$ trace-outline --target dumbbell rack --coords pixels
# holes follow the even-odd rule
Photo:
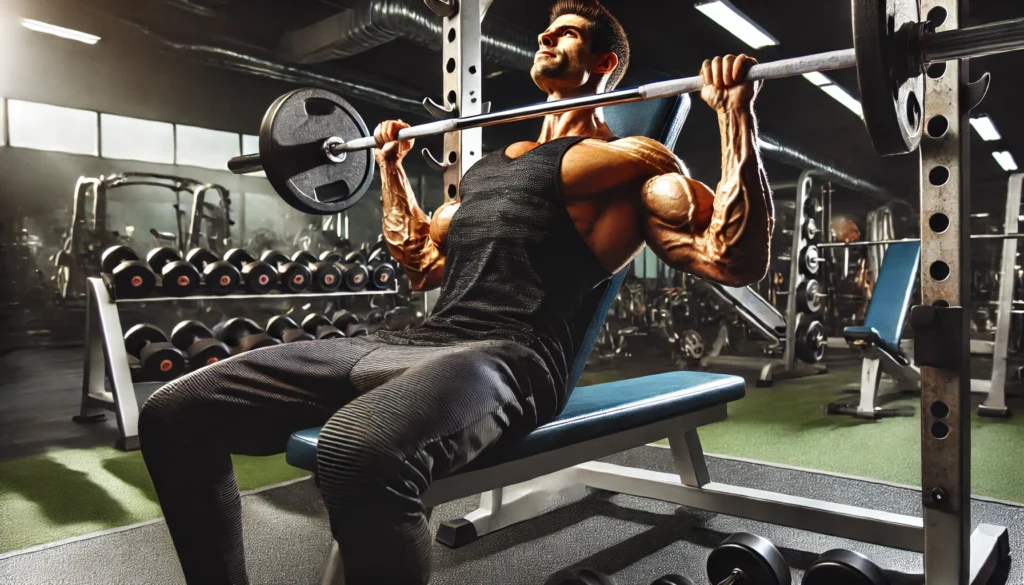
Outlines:
[[[119,450],[130,451],[139,449],[138,428],[139,409],[124,342],[118,305],[168,302],[261,300],[306,299],[397,294],[396,290],[369,290],[357,292],[347,292],[285,294],[196,295],[185,297],[158,297],[114,299],[101,277],[89,277],[86,282],[87,301],[84,370],[80,413],[72,420],[85,423],[100,422],[106,419],[104,411],[114,412],[120,433],[115,445]],[[110,379],[109,391],[106,383]]]

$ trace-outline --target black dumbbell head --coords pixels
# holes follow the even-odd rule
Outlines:
[[[823,553],[806,571],[802,581],[803,585],[888,585],[889,581],[885,574],[880,567],[863,555],[854,551],[842,549],[834,549]]]
[[[155,288],[157,281],[157,276],[148,264],[140,260],[130,260],[119,263],[114,269],[111,277],[114,284],[116,298],[138,298],[146,296]]]
[[[333,292],[339,289],[342,283],[342,272],[337,263],[331,263],[321,262],[314,265],[313,270],[313,280],[318,291],[325,292]]]
[[[237,346],[239,340],[243,337],[263,332],[259,325],[253,320],[246,318],[233,318],[218,325],[214,331],[216,338],[233,346]]]
[[[228,261],[237,268],[241,270],[245,265],[254,261],[255,257],[247,250],[240,248],[234,248],[225,253],[224,260]]]
[[[187,351],[190,367],[193,371],[228,358],[231,354],[231,350],[225,343],[213,338],[208,338],[199,340],[189,346]]]
[[[301,329],[290,329],[283,334],[281,340],[286,343],[292,343],[298,341],[308,341],[315,340],[316,337]]]
[[[106,249],[101,256],[101,264],[103,272],[112,274],[121,263],[126,261],[139,260],[138,256],[132,249],[127,246],[122,245],[118,245]]]
[[[360,323],[362,320],[360,316],[348,310],[339,310],[333,314],[331,321],[334,326],[339,329],[344,330],[350,325],[356,323]]]
[[[747,533],[735,533],[726,538],[721,544],[712,551],[707,560],[707,576],[712,583],[721,583],[738,570],[744,574],[747,583],[762,585],[790,585],[791,581],[790,569],[778,549],[769,541],[761,537]]]
[[[124,337],[125,347],[128,354],[138,357],[145,346],[149,344],[168,341],[166,334],[159,328],[154,325],[146,323],[142,323],[134,326],[127,331]]]
[[[161,283],[164,293],[174,296],[188,296],[196,292],[201,283],[201,277],[199,272],[194,265],[184,261],[176,260],[168,263],[163,266],[161,278]]]
[[[169,381],[181,375],[185,370],[186,362],[184,353],[167,342],[157,342],[146,345],[140,352],[139,359],[144,381]]]
[[[308,290],[312,282],[312,272],[306,265],[295,262],[287,261],[279,265],[279,280],[281,288],[290,293],[300,293]]]
[[[344,262],[348,263],[367,264],[367,256],[365,252],[361,250],[357,250],[350,252],[344,256]]]
[[[275,250],[266,250],[260,255],[260,260],[267,262],[273,265],[276,265],[290,262],[290,259],[284,254]]]
[[[315,335],[318,328],[326,326],[332,326],[332,322],[325,315],[313,313],[306,316],[302,321],[302,329],[307,332]]]
[[[207,289],[210,293],[218,295],[226,295],[235,292],[241,284],[242,275],[238,268],[223,259],[206,264],[203,270],[204,280]]]
[[[353,292],[358,292],[364,290],[369,283],[370,277],[369,273],[365,266],[361,264],[346,262],[338,265],[342,272],[342,277],[343,289]]]
[[[396,275],[394,267],[389,262],[383,262],[375,265],[370,265],[371,273],[371,283],[374,288],[378,290],[386,290],[392,288]]]
[[[214,252],[206,248],[192,248],[186,255],[185,260],[200,269],[202,269],[208,264],[219,261],[220,259]]]
[[[368,262],[372,264],[382,262],[388,262],[392,260],[389,250],[385,247],[378,247],[372,251],[368,258]]]
[[[670,574],[659,578],[650,585],[694,585],[693,581],[684,576],[676,574]]]
[[[382,324],[385,319],[385,315],[386,311],[381,308],[376,308],[368,312],[365,319],[366,323],[370,325],[375,325]]]
[[[278,284],[278,274],[276,269],[267,262],[257,261],[246,263],[242,269],[243,281],[247,289],[256,294],[266,294],[273,290]]]
[[[343,257],[340,253],[333,251],[326,251],[320,254],[319,260],[320,262],[333,263],[340,263],[343,261]]]
[[[313,254],[305,250],[301,250],[294,253],[291,259],[292,261],[308,265],[316,264],[318,262],[318,258]]]
[[[277,315],[269,319],[267,323],[266,330],[270,335],[279,339],[282,339],[285,333],[290,330],[300,329],[299,325],[288,315]]]
[[[200,339],[212,338],[213,334],[207,326],[201,322],[196,320],[186,320],[177,324],[172,331],[170,339],[172,344],[180,349],[187,350],[188,347]]]
[[[166,265],[174,261],[181,261],[180,253],[173,248],[164,246],[152,249],[147,255],[146,260],[157,273],[161,272]]]
[[[280,345],[281,341],[264,332],[254,334],[245,336],[240,339],[236,350],[237,354],[251,350]]]

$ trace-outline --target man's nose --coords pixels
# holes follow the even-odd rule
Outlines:
[[[538,37],[539,45],[544,48],[549,48],[554,46],[552,35],[548,32],[543,32]]]

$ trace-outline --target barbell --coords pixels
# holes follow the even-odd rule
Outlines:
[[[921,138],[925,70],[933,63],[1024,49],[1024,18],[935,33],[930,23],[920,21],[917,0],[851,0],[854,48],[758,64],[750,68],[745,81],[760,81],[853,67],[857,69],[864,121],[875,150],[883,157],[915,151]],[[231,158],[227,167],[237,175],[264,170],[271,184],[288,204],[305,213],[328,214],[344,211],[359,201],[372,181],[375,165],[369,151],[378,145],[357,111],[343,98],[321,89],[298,89],[279,98],[269,108],[260,127],[260,153]],[[396,136],[401,141],[535,118],[585,108],[594,108],[681,95],[702,90],[703,77],[695,76],[651,83],[633,88],[530,105],[497,112],[439,120],[402,129]],[[458,155],[451,151],[448,162]]]
[[[920,238],[908,238],[901,239],[849,242],[836,242],[817,244],[817,247],[825,249],[832,248],[845,248],[875,246],[896,244],[912,242],[920,242]],[[972,240],[999,240],[1020,239],[1024,238],[1024,233],[1006,233],[1000,234],[973,234],[968,237]]]

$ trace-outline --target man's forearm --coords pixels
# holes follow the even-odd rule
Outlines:
[[[382,224],[384,239],[392,256],[402,267],[404,272],[409,276],[414,289],[425,288],[432,272],[443,260],[441,253],[430,237],[430,221],[417,202],[407,175],[398,161],[384,161],[381,165],[383,212]]]
[[[771,235],[774,212],[767,181],[757,149],[757,132],[755,119],[751,107],[741,109],[727,109],[718,113],[722,152],[722,176],[716,191],[713,212],[706,240],[710,255],[739,264],[762,264]]]

